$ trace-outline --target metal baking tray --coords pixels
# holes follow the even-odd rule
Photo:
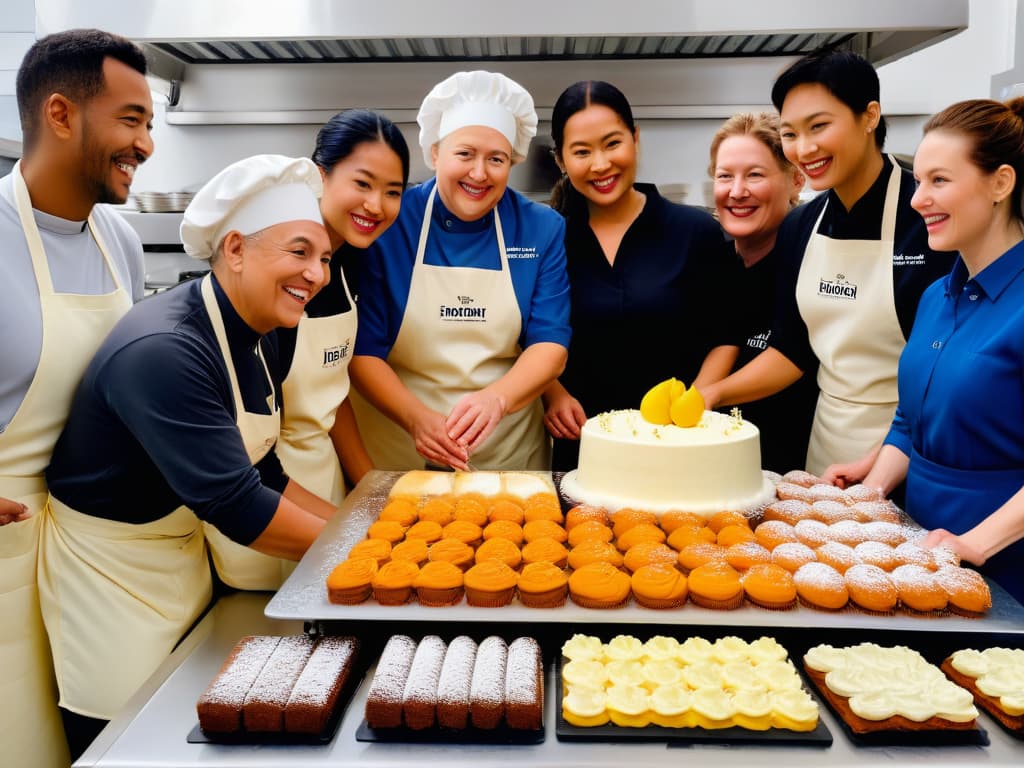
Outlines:
[[[372,471],[353,489],[291,575],[267,605],[265,613],[268,618],[311,621],[494,622],[641,624],[686,624],[712,626],[793,627],[968,632],[1004,632],[1024,634],[1024,608],[994,583],[989,582],[994,606],[983,618],[968,618],[952,614],[913,614],[901,611],[891,615],[872,615],[851,607],[835,613],[811,609],[801,605],[785,611],[775,611],[747,605],[732,611],[705,609],[691,603],[674,610],[650,610],[631,602],[622,608],[609,610],[585,609],[569,601],[562,607],[551,609],[526,608],[515,598],[510,605],[500,608],[471,607],[463,600],[460,604],[439,608],[412,603],[399,606],[381,606],[371,599],[355,606],[328,603],[325,581],[329,572],[344,559],[353,545],[364,538],[370,525],[374,522],[400,472]]]

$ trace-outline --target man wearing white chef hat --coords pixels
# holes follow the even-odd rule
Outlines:
[[[263,154],[230,165],[199,191],[186,211],[180,233],[188,253],[211,261],[212,274],[179,286],[136,305],[114,328],[85,372],[46,475],[52,497],[43,525],[39,578],[43,615],[51,642],[62,707],[85,718],[110,719],[162,661],[211,599],[211,580],[200,518],[237,542],[267,555],[298,560],[335,508],[288,480],[272,450],[279,428],[279,383],[272,374],[277,359],[273,328],[297,325],[306,303],[326,282],[331,249],[319,211],[320,173],[310,160]]]
[[[428,166],[435,169],[436,178],[406,192],[397,222],[370,247],[360,289],[360,327],[350,371],[354,382],[369,403],[354,399],[361,430],[375,467],[405,471],[426,465],[489,469],[548,469],[550,450],[543,426],[539,394],[563,370],[570,333],[563,219],[549,208],[533,203],[507,186],[511,166],[525,158],[538,121],[531,96],[517,83],[498,73],[458,72],[433,88],[419,111],[420,143]]]

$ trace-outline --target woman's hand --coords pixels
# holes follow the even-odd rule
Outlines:
[[[485,388],[476,392],[470,393],[459,399],[445,421],[445,427],[448,437],[466,450],[470,454],[485,442],[507,412],[507,399],[489,388]]]
[[[828,467],[821,477],[821,482],[831,484],[843,489],[862,482],[867,475],[873,465],[875,453],[872,453],[856,461],[842,464],[833,464]]]
[[[4,498],[0,498],[0,526],[6,525],[12,523],[23,521],[30,517],[30,512],[26,505]]]
[[[587,418],[580,402],[563,388],[558,386],[559,393],[554,394],[551,389],[545,394],[546,408],[544,416],[544,423],[547,430],[553,437],[576,440],[580,439],[580,431]]]
[[[417,452],[430,463],[440,466],[450,466],[456,469],[468,471],[468,450],[450,437],[448,431],[445,415],[424,406],[412,421],[408,432],[413,439]]]
[[[944,547],[953,551],[963,560],[978,566],[984,565],[986,558],[984,552],[970,543],[964,536],[956,535],[945,529],[935,529],[930,531],[921,542],[922,546],[926,548]]]

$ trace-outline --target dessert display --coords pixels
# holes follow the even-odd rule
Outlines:
[[[430,635],[417,642],[404,634],[390,637],[380,658],[367,698],[365,713],[367,725],[373,729],[405,728],[419,732],[436,726],[459,733],[470,727],[484,731],[492,731],[502,726],[515,730],[539,731],[542,727],[543,697],[543,667],[540,646],[534,638],[521,637],[508,644],[501,638],[491,635],[478,644],[466,636],[455,637],[448,645],[438,636]]]
[[[654,726],[670,729],[696,728],[714,730],[736,727],[756,731],[779,729],[800,732],[814,731],[818,723],[818,706],[804,688],[785,648],[767,636],[749,643],[737,637],[724,637],[712,642],[700,637],[691,637],[681,643],[673,637],[655,636],[643,642],[632,636],[621,635],[604,644],[596,637],[578,634],[568,639],[562,647],[562,716],[566,723],[585,729],[612,724],[625,728],[642,729]]]
[[[342,690],[351,675],[358,649],[358,640],[352,637],[325,637],[317,639],[302,635],[285,637],[269,636],[246,636],[238,642],[196,705],[200,728],[207,736],[239,738],[286,734],[317,736],[324,732],[337,710]]]
[[[820,645],[810,648],[804,658],[805,669],[826,700],[854,734],[870,734],[885,731],[972,731],[977,729],[977,712],[970,692],[950,681],[939,668],[927,662],[918,652],[904,646],[884,647],[871,643],[838,649],[829,645]]]
[[[965,649],[956,651],[941,664],[941,669],[953,682],[970,691],[976,704],[990,714],[1009,730],[1024,736],[1024,649],[994,647],[983,650]]]

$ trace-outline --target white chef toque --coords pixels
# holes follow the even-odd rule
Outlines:
[[[495,129],[508,139],[512,147],[512,162],[522,161],[526,156],[531,139],[536,135],[538,121],[532,97],[521,85],[501,74],[478,70],[456,73],[434,87],[423,101],[417,117],[420,128],[419,141],[428,168],[434,168],[430,147],[454,131],[465,126],[483,126]]]
[[[310,159],[264,154],[243,159],[223,169],[198,191],[186,209],[180,227],[180,236],[186,252],[195,259],[210,259],[225,236],[232,230],[249,235],[271,226],[289,221],[310,220],[323,224],[318,201],[322,194],[322,179],[318,168]]]

